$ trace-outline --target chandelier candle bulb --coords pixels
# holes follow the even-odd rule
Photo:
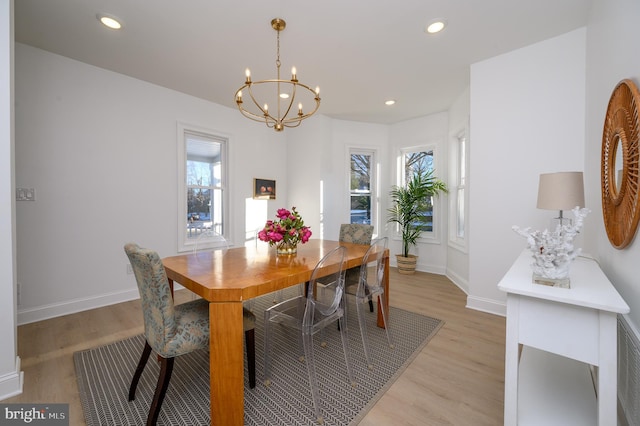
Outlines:
[[[242,91],[239,91],[237,95],[237,101],[238,103],[242,103]]]
[[[303,115],[302,109],[302,105],[300,102],[298,105],[299,112],[298,113],[299,115]]]
[[[294,82],[297,82],[296,69],[295,67],[292,67],[291,74],[292,72],[292,79],[290,79]]]
[[[247,67],[245,71],[246,79],[246,84],[250,84],[251,82],[251,75],[249,67],[248,69]]]

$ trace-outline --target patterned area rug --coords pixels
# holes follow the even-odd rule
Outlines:
[[[352,389],[348,381],[337,327],[329,327],[326,347],[321,347],[316,338],[316,361],[325,425],[356,425],[399,375],[442,326],[443,321],[391,307],[390,320],[395,347],[389,348],[384,330],[375,326],[376,313],[367,314],[369,335],[374,371],[367,370],[354,302],[350,300],[348,320],[351,356],[357,387]],[[80,397],[87,426],[138,425],[145,423],[159,371],[158,364],[150,359],[140,380],[134,402],[127,402],[129,385],[144,344],[144,337],[140,335],[101,347],[74,353],[74,360]],[[266,388],[262,383],[263,337],[263,319],[261,313],[274,301],[271,295],[254,300],[252,310],[257,313],[256,336],[256,365],[257,383],[254,389],[249,388],[245,364],[245,425],[315,425],[313,408],[306,367],[298,358],[300,350],[297,337],[284,330],[278,330],[273,347],[272,385]],[[209,405],[209,366],[208,351],[203,350],[176,358],[172,377],[159,418],[158,425],[208,425],[210,420]]]

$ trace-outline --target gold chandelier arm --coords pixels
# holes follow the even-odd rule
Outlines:
[[[321,99],[317,93],[308,86],[304,84],[300,83],[295,83],[296,86],[299,86],[307,90],[312,93],[313,93],[314,97],[315,105],[314,109],[310,112],[300,115],[286,119],[286,114],[283,120],[283,124],[288,127],[296,127],[301,123],[301,121],[313,115],[319,108]],[[294,126],[288,124],[294,122],[298,123]],[[293,99],[292,102],[293,105]]]
[[[242,114],[246,117],[251,119],[255,121],[264,122],[269,128],[274,127],[276,120],[267,113],[257,101],[254,96],[251,89],[252,84],[256,83],[252,83],[250,84],[246,84],[239,89],[236,93],[235,97],[238,108]],[[247,93],[248,92],[251,99],[257,108],[261,111],[262,115],[258,115],[242,107],[243,101],[239,95],[245,88]],[[274,122],[270,125],[269,119]]]
[[[296,84],[292,82],[293,86],[293,87],[288,106],[285,111],[284,114],[280,115],[280,109],[278,112],[278,119],[282,122],[286,122],[286,118],[288,115],[295,100],[296,92]],[[278,98],[278,102],[280,105],[280,98]]]

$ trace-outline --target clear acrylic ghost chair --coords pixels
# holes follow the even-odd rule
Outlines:
[[[229,244],[225,237],[218,233],[210,229],[206,229],[199,234],[196,238],[195,244],[193,246],[193,254],[199,259],[203,259],[210,257],[212,252],[216,250],[221,250],[225,251],[229,249]],[[197,298],[197,294],[192,294],[190,299],[194,300]]]
[[[273,301],[272,301],[274,304],[279,302],[279,301],[283,300],[283,294],[284,294],[283,290],[278,290],[274,292],[273,293]],[[257,228],[254,230],[249,232],[253,233],[254,237],[253,237],[255,245],[256,250],[257,249],[260,239],[259,241],[258,233],[264,228]],[[301,292],[300,294],[302,294],[302,289]]]
[[[205,253],[209,251],[216,250],[220,249],[225,250],[229,248],[229,244],[227,240],[220,234],[210,229],[208,229],[199,234],[196,239],[193,250],[194,254],[199,254]]]
[[[362,224],[341,224],[339,234],[339,241],[364,245],[371,245],[374,228],[372,225]],[[360,271],[360,267],[354,267],[347,270],[345,274],[345,286],[348,293],[354,294],[359,280]],[[370,301],[370,312],[374,311],[373,303]]]
[[[320,401],[314,356],[313,343],[313,336],[338,321],[340,325],[340,332],[348,377],[353,387],[356,382],[352,373],[348,345],[348,335],[345,318],[344,295],[344,260],[346,251],[345,247],[337,247],[324,256],[315,267],[310,279],[306,296],[298,296],[279,303],[265,310],[265,337],[264,378],[265,385],[269,386],[271,382],[271,348],[274,337],[273,325],[278,324],[298,331],[301,340],[304,353],[304,358],[306,362],[316,419],[320,424],[324,423],[320,408]],[[323,286],[323,291],[314,291],[316,285]]]
[[[388,238],[384,237],[373,240],[365,255],[360,270],[359,282],[355,291],[356,301],[356,307],[366,361],[369,369],[373,368],[370,355],[366,319],[365,303],[371,305],[376,301],[376,296],[380,298],[379,306],[383,317],[387,339],[390,349],[394,347],[393,341],[388,320],[388,314],[386,306],[386,297],[383,283],[385,268],[385,261],[384,254],[387,248],[388,242]]]

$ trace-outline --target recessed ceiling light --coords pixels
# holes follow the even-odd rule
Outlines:
[[[122,24],[120,19],[112,15],[103,14],[99,14],[98,13],[97,18],[102,24],[111,29],[120,29],[122,28]]]
[[[439,32],[443,30],[446,26],[446,20],[442,19],[443,18],[439,18],[431,21],[427,24],[425,31],[426,32],[430,34],[434,34]]]
[[[385,105],[389,106],[394,105],[396,101],[391,99],[386,101],[385,100]]]

